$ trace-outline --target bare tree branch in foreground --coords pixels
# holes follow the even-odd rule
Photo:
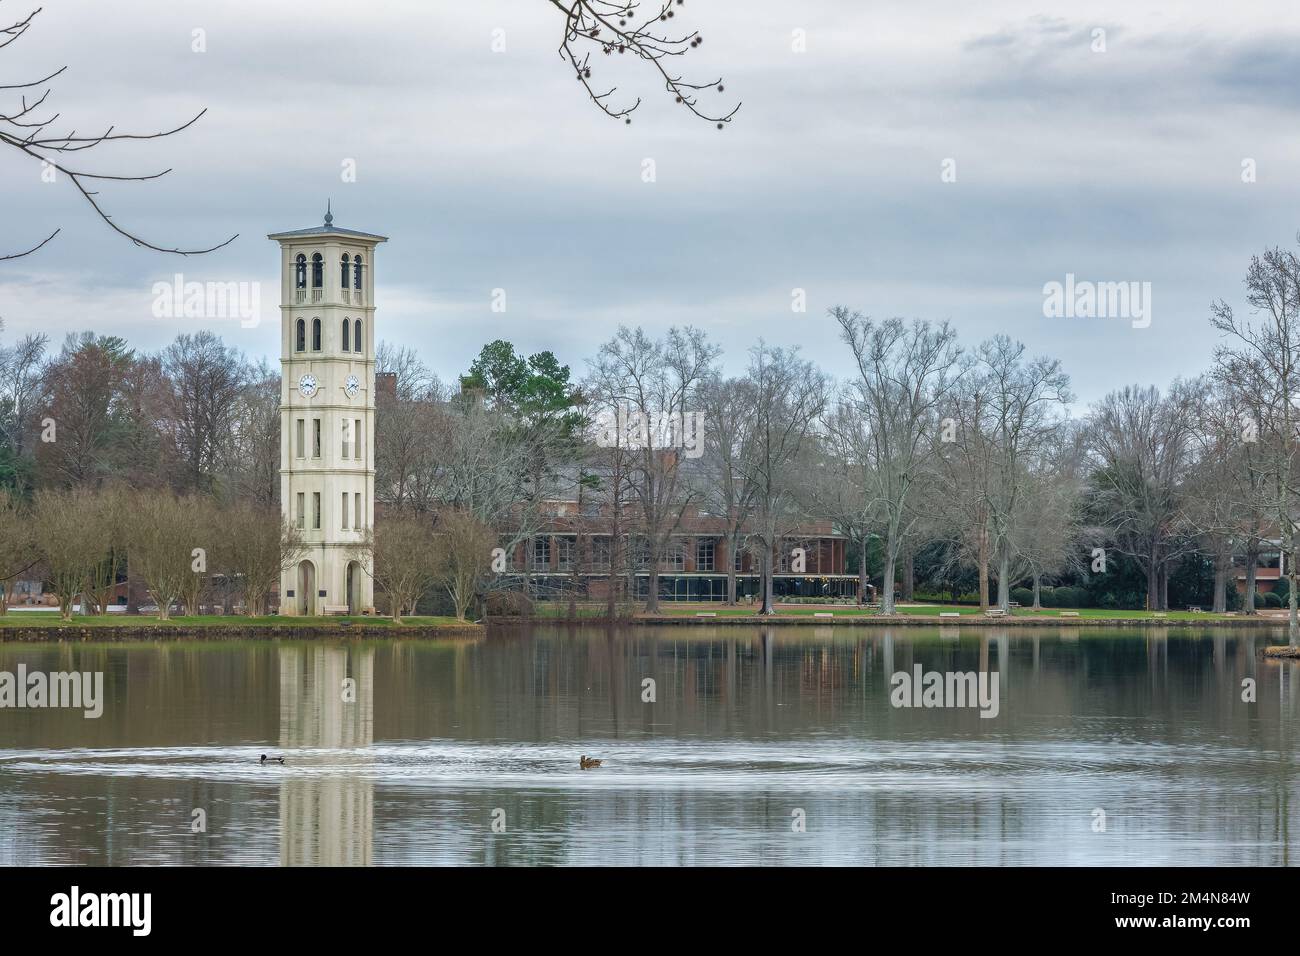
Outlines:
[[[48,129],[59,117],[60,113],[50,113],[44,104],[53,90],[47,84],[66,70],[66,65],[38,80],[0,86],[0,91],[17,91],[18,103],[0,107],[0,144],[12,148],[67,177],[94,211],[109,227],[135,244],[156,251],[188,256],[211,252],[232,242],[237,235],[209,248],[191,249],[169,248],[155,244],[116,224],[101,204],[98,190],[93,187],[100,181],[148,181],[160,178],[172,170],[136,175],[114,175],[98,173],[70,165],[69,156],[113,141],[160,139],[182,131],[194,124],[207,110],[201,111],[187,122],[173,129],[142,134],[116,132],[116,126],[110,126],[102,133],[80,136],[74,128],[65,134],[53,132]],[[0,28],[0,50],[24,35],[40,11],[40,7],[21,20]],[[0,256],[0,261],[21,258],[37,251],[53,239],[61,230],[57,229],[26,251]],[[45,87],[39,96],[30,97],[28,91]]]
[[[739,102],[728,111],[715,113],[700,104],[698,93],[707,90],[724,91],[721,78],[702,83],[690,82],[670,70],[671,58],[683,56],[704,42],[699,32],[669,33],[669,25],[684,0],[659,0],[654,13],[642,19],[641,0],[548,0],[565,15],[564,34],[558,53],[569,62],[593,103],[609,117],[631,123],[630,115],[642,103],[639,96],[629,105],[611,103],[610,98],[617,90],[616,85],[600,93],[592,85],[591,53],[597,51],[609,58],[629,54],[650,65],[664,83],[666,92],[698,118],[715,124],[721,130],[740,108]]]

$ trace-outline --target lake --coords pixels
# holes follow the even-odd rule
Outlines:
[[[548,627],[495,632],[480,640],[349,642],[221,642],[0,645],[0,672],[103,672],[103,715],[88,719],[80,709],[0,708],[0,865],[81,864],[487,864],[877,864],[1286,865],[1300,848],[1297,735],[1300,664],[1260,659],[1257,649],[1286,640],[1282,632],[1249,629],[702,627],[575,629]],[[979,706],[893,706],[894,674],[914,675],[996,671],[997,716],[982,717]],[[597,770],[579,769],[583,753],[605,761]],[[260,765],[261,753],[286,756],[285,765]]]

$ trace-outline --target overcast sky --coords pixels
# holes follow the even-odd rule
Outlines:
[[[173,125],[206,106],[207,116],[180,136],[75,157],[84,168],[119,173],[175,169],[160,182],[106,184],[102,199],[122,225],[164,245],[205,245],[239,233],[231,246],[190,260],[135,248],[90,215],[68,181],[42,182],[40,167],[12,150],[0,151],[0,250],[15,252],[60,226],[63,232],[37,255],[0,265],[2,336],[93,329],[156,350],[179,332],[208,325],[252,356],[277,358],[277,255],[267,233],[318,225],[331,198],[337,225],[389,235],[375,265],[378,336],[414,348],[444,378],[464,370],[485,341],[506,337],[525,352],[550,349],[577,371],[619,324],[704,326],[723,346],[734,371],[755,339],[797,345],[837,376],[849,371],[826,308],[843,303],[870,315],[952,320],[967,345],[1001,332],[1063,359],[1082,403],[1130,382],[1164,384],[1206,367],[1216,337],[1206,321],[1212,299],[1239,303],[1250,254],[1296,241],[1300,211],[1300,6],[1290,0],[1049,3],[687,0],[676,20],[707,39],[680,64],[688,79],[724,76],[726,91],[702,93],[707,104],[744,104],[722,132],[677,108],[647,69],[595,57],[596,73],[646,101],[629,127],[598,113],[557,54],[561,21],[548,0],[312,0],[41,0],[45,9],[24,38],[0,52],[0,85],[34,79],[66,63],[49,102],[70,128],[146,131]],[[152,285],[178,271],[188,280],[263,282],[263,323],[154,318]],[[1043,286],[1071,273],[1080,280],[1151,282],[1151,325],[1140,329],[1124,318],[1045,318]],[[3,0],[0,15],[24,15],[37,0]],[[806,289],[807,313],[791,312],[794,288]],[[491,311],[495,288],[506,290],[506,312]],[[206,31],[206,52],[192,52],[194,29]],[[356,182],[341,181],[344,161],[355,160]],[[792,50],[794,30],[806,31],[806,52]],[[1243,161],[1253,160],[1256,182],[1243,182]],[[942,181],[947,159],[955,160],[956,182]],[[655,182],[643,182],[644,160],[654,160]],[[504,30],[505,52],[492,50],[496,30]]]

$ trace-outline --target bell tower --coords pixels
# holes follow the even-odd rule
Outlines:
[[[328,209],[322,226],[268,235],[280,245],[282,276],[281,313],[281,497],[283,517],[299,529],[304,545],[293,567],[281,574],[280,614],[317,615],[338,611],[357,614],[374,609],[370,557],[357,551],[374,517],[374,427],[375,405],[374,263],[376,248],[386,237],[334,226],[332,212]]]

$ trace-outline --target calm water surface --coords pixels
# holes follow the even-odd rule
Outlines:
[[[112,645],[0,645],[0,670],[104,671],[103,717],[85,720],[80,711],[0,709],[0,865],[67,864],[1202,864],[1285,865],[1300,849],[1296,735],[1300,666],[1263,660],[1255,652],[1281,635],[1262,631],[759,628],[509,631],[476,641],[340,643],[147,643]],[[936,671],[998,670],[1001,713],[985,720],[973,709],[906,709],[890,706],[890,675],[917,665]],[[261,752],[285,753],[287,766],[258,766]],[[605,759],[598,771],[577,768],[583,753]],[[1256,681],[1256,703],[1242,702],[1242,679]],[[195,809],[206,813],[206,832],[192,833]],[[642,702],[645,678],[654,679],[655,703]]]

